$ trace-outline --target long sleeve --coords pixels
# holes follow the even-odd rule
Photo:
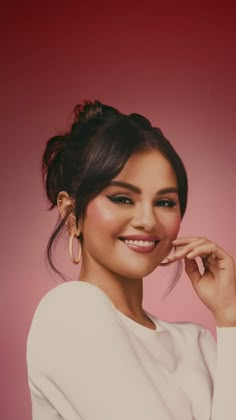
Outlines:
[[[40,302],[33,317],[27,341],[27,356],[28,380],[32,403],[32,420],[172,420],[236,420],[236,327],[217,328],[217,342],[209,331],[199,325],[187,322],[171,323],[152,317],[157,326],[157,330],[152,330],[139,324],[117,311],[107,295],[95,286],[77,280],[60,285],[49,292]]]
[[[32,407],[32,419],[35,420],[62,420],[61,416],[49,401],[32,383],[29,379],[28,381],[30,392]]]
[[[236,419],[236,327],[217,327],[217,360],[214,383],[214,392],[212,404],[212,415],[211,420],[232,420]]]
[[[32,321],[27,343],[27,360],[29,384],[38,390],[38,395],[31,391],[33,420],[59,420],[60,416],[65,420],[144,420],[175,420],[177,411],[179,419],[192,420],[190,405],[184,393],[178,386],[177,381],[171,381],[169,372],[161,363],[146,355],[146,350],[139,341],[132,342],[127,330],[121,322],[110,301],[107,296],[95,287],[81,282],[70,282],[61,285],[49,292],[39,304]],[[146,329],[155,335],[157,348],[162,345],[155,331]]]
[[[232,420],[236,419],[236,327],[216,327],[217,337],[217,342],[209,331],[203,328],[201,333],[200,340],[202,355],[208,369],[213,382],[213,390],[211,412],[211,420]]]
[[[150,420],[173,420],[168,404],[163,404],[163,398],[151,383],[139,356],[130,344],[126,331],[121,325],[109,299],[98,289],[79,282],[71,282],[61,285],[49,292],[39,304],[34,316],[29,333],[27,343],[27,361],[29,382],[45,397],[40,407],[40,399],[33,394],[32,408],[33,420],[38,420],[40,416],[40,411],[45,410],[45,416],[41,416],[45,420],[51,420],[54,413],[52,407],[65,420],[127,420],[142,420],[146,418]],[[182,412],[189,411],[189,407],[185,408],[186,401],[180,399],[179,405]],[[175,384],[171,395],[178,400]],[[165,392],[170,392],[168,383],[165,383]],[[165,372],[159,374],[161,380]],[[46,399],[52,406],[46,405]],[[192,420],[188,415],[185,420]]]
[[[71,374],[71,382],[76,392],[76,387],[73,381],[73,364],[76,358],[70,357],[70,343],[72,346],[75,335],[73,318],[70,318],[69,306],[66,314],[67,305],[71,302],[66,302],[66,292],[64,298],[60,287],[52,290],[42,299],[37,308],[33,318],[28,336],[26,353],[28,374],[28,382],[31,400],[32,412],[32,420],[82,420],[78,410],[78,406],[72,404],[70,392],[70,387],[65,383],[68,379],[67,372]],[[67,332],[72,336],[68,341],[69,336]]]
[[[83,285],[79,285],[75,282],[68,282],[55,288],[46,294],[37,307],[31,325],[27,341],[27,357],[28,379],[32,403],[32,420],[62,420],[103,419],[96,411],[96,403],[104,404],[99,402],[99,388],[105,388],[102,401],[106,400],[105,390],[111,388],[112,376],[109,377],[110,381],[102,383],[103,368],[108,362],[103,355],[105,350],[103,340],[104,333],[102,319],[109,322],[110,314],[106,307],[107,303],[106,299],[98,299],[92,295],[87,293],[87,289],[83,291]],[[109,354],[112,354],[112,347],[110,342]]]

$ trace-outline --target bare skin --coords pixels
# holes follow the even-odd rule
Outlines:
[[[124,186],[110,185],[92,200],[88,204],[84,218],[80,221],[77,229],[73,214],[68,218],[67,225],[69,234],[83,234],[82,262],[79,280],[91,283],[103,290],[111,300],[117,309],[135,321],[151,329],[156,328],[153,323],[146,315],[142,308],[143,292],[143,278],[152,272],[169,254],[174,245],[178,249],[170,261],[185,260],[185,268],[195,290],[199,297],[208,307],[212,312],[218,326],[236,326],[236,290],[235,267],[233,259],[217,245],[205,238],[181,238],[176,241],[181,221],[177,182],[175,174],[169,162],[156,150],[133,154],[114,181],[129,183],[139,191]],[[149,252],[141,253],[138,245],[132,248],[120,239],[132,235],[139,235],[143,236],[153,235],[159,239],[158,244]],[[58,194],[58,208],[63,217],[69,206],[73,206],[73,201],[64,190]],[[201,276],[195,258],[202,258],[205,269],[205,273]],[[168,192],[162,192],[168,188]]]
[[[194,289],[202,301],[210,310],[213,314],[216,320],[217,327],[227,327],[236,326],[236,284],[235,263],[232,257],[219,246],[206,238],[197,237],[191,238],[180,238],[172,242],[178,250],[168,260],[175,261],[184,257],[185,265],[185,269],[192,283]],[[196,257],[201,257],[205,271],[201,274],[196,261]]]
[[[143,277],[151,273],[170,252],[173,246],[172,241],[177,237],[181,220],[176,176],[169,162],[157,151],[141,152],[132,156],[115,180],[128,183],[139,188],[141,192],[136,192],[122,186],[110,185],[97,196],[89,202],[84,219],[79,221],[79,229],[76,228],[73,214],[68,221],[68,229],[70,233],[83,233],[82,262],[79,280],[89,282],[102,289],[109,297],[117,309],[137,322],[150,328],[155,327],[152,321],[147,317],[142,308],[143,290]],[[156,235],[161,240],[156,248],[151,253],[140,253],[130,249],[118,237],[137,235]],[[58,196],[58,206],[62,216],[66,210],[73,202],[66,192],[61,192]],[[170,192],[162,193],[163,188],[171,188]]]

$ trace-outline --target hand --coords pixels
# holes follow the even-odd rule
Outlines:
[[[235,264],[233,258],[215,243],[206,238],[198,237],[187,237],[177,239],[172,242],[177,249],[175,253],[168,257],[169,261],[173,262],[183,258],[185,262],[185,270],[192,283],[193,287],[200,298],[203,302],[212,312],[216,320],[217,326],[236,326],[236,283]],[[195,257],[200,257],[205,271],[201,274]]]

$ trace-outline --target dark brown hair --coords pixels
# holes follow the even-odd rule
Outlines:
[[[117,176],[131,156],[138,151],[157,149],[170,163],[177,177],[181,215],[182,218],[186,210],[188,185],[186,171],[181,159],[171,144],[164,136],[160,129],[152,126],[149,120],[140,114],[132,113],[128,115],[122,113],[112,107],[95,100],[94,102],[88,101],[76,106],[74,110],[74,120],[69,132],[62,135],[56,135],[48,140],[42,161],[42,171],[48,199],[51,204],[49,210],[53,209],[57,204],[57,196],[60,191],[66,191],[76,204],[63,219],[59,218],[55,229],[48,242],[46,253],[48,261],[53,270],[60,274],[53,262],[53,255],[52,250],[56,239],[60,236],[68,216],[73,211],[76,218],[76,225],[84,214],[89,201],[107,187],[113,178]]]

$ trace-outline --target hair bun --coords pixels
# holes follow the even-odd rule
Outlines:
[[[81,123],[85,124],[91,119],[95,117],[103,115],[102,114],[102,104],[100,101],[96,100],[93,102],[89,100],[84,100],[82,104],[79,104],[75,106],[74,111],[74,123]]]
[[[58,192],[62,189],[63,180],[64,152],[65,147],[67,139],[67,135],[56,135],[49,139],[45,150],[43,155],[42,162],[42,170],[43,180],[45,183],[48,200],[52,203],[50,209],[52,209],[56,204],[57,196]]]
[[[141,126],[146,129],[150,129],[152,127],[150,121],[145,117],[137,113],[131,113],[133,114],[129,114],[129,117],[134,121]]]

